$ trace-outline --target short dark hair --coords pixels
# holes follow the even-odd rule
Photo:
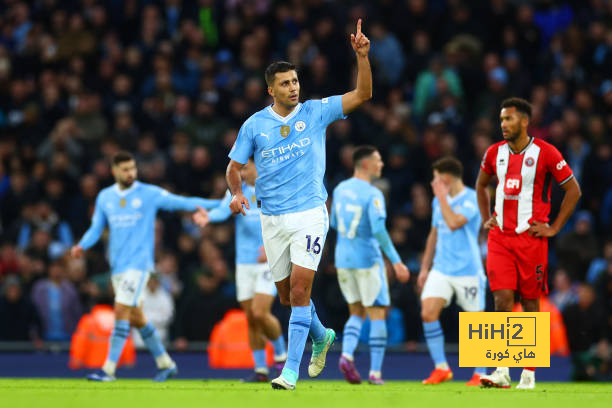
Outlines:
[[[525,114],[531,119],[532,110],[532,106],[527,100],[520,98],[516,97],[512,97],[504,100],[501,105],[502,110],[504,108],[514,107],[518,111]]]
[[[119,165],[121,163],[129,161],[133,161],[135,160],[132,154],[126,151],[119,151],[112,157],[111,162],[113,166]]]
[[[362,160],[370,156],[379,149],[371,145],[362,145],[356,147],[353,152],[353,157],[352,155],[354,169],[358,166]]]
[[[297,71],[296,66],[289,62],[283,61],[278,61],[271,64],[266,68],[265,73],[265,80],[268,86],[270,87],[273,85],[276,73],[281,72],[286,72],[294,70]]]
[[[440,173],[449,174],[453,176],[461,179],[463,175],[463,166],[461,162],[457,159],[451,156],[447,156],[437,160],[432,164],[432,168]]]

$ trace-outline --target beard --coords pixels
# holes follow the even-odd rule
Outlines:
[[[509,133],[506,135],[502,135],[505,141],[512,142],[516,141],[519,137],[521,133],[520,130],[518,131]]]
[[[125,179],[123,180],[119,180],[118,183],[121,188],[121,189],[125,189],[131,187],[135,180],[136,179]]]

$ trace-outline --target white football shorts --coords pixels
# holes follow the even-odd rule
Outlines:
[[[252,299],[256,293],[260,293],[273,296],[276,296],[276,289],[273,279],[272,281],[270,270],[267,263],[261,263],[257,264],[236,264],[236,277],[237,299],[240,302]]]
[[[436,270],[431,270],[429,273],[421,295],[421,300],[434,297],[446,299],[445,308],[451,303],[451,302],[454,293],[457,304],[465,311],[471,312],[484,311],[485,307],[485,292],[486,279],[483,274],[468,276],[452,276],[446,275]]]
[[[388,284],[384,262],[381,260],[369,268],[350,268],[352,269],[337,268],[337,273],[340,289],[348,304],[359,302],[365,307],[378,306],[390,306],[390,298]]]
[[[322,205],[308,210],[292,213],[277,215],[269,215],[261,214],[262,231],[264,246],[273,281],[278,282],[290,276],[292,263],[299,266],[316,271],[318,267],[322,254],[325,241],[329,226],[329,220],[326,206]]]
[[[115,295],[114,302],[129,306],[142,306],[144,290],[151,275],[151,271],[144,271],[133,269],[129,269],[125,271],[118,273],[112,275],[111,280],[112,285]]]

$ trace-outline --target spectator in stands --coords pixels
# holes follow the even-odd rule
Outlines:
[[[428,70],[421,72],[418,76],[415,83],[413,110],[415,118],[421,118],[428,113],[428,108],[435,104],[436,100],[439,96],[439,87],[444,83],[444,89],[448,89],[449,92],[457,98],[461,99],[463,95],[463,90],[460,78],[454,71],[445,66],[445,62],[442,56],[435,56],[430,62]]]
[[[19,266],[18,262],[17,255],[14,245],[8,241],[0,243],[0,283],[5,276],[11,274],[17,274],[19,270]]]
[[[603,362],[605,358],[609,359],[609,349],[607,356],[603,351],[608,347],[605,335],[606,325],[606,317],[601,305],[597,303],[594,288],[587,284],[581,284],[578,293],[578,303],[569,306],[564,310],[563,315],[567,332],[573,366],[572,379],[576,381],[582,381],[595,379],[599,369],[604,366]]]
[[[372,22],[370,27],[371,45],[371,56],[374,66],[377,69],[376,82],[384,86],[394,86],[398,84],[402,76],[405,65],[405,57],[404,52],[398,40],[394,34],[388,31],[386,27],[380,22]]]
[[[183,284],[179,278],[179,264],[176,255],[172,252],[161,252],[158,257],[158,261],[156,264],[156,268],[157,278],[162,289],[175,298],[179,296],[183,289]]]
[[[0,224],[2,235],[13,238],[12,236],[17,228],[16,221],[21,215],[23,208],[30,199],[32,192],[29,183],[28,176],[22,171],[15,171],[5,177],[8,178],[8,185],[5,190],[3,195],[0,200]]]
[[[82,307],[76,290],[73,284],[66,279],[65,262],[62,256],[52,261],[49,266],[48,278],[38,281],[34,286],[32,290],[32,299],[41,317],[43,328],[43,336],[45,340],[56,341],[65,341],[69,340],[82,314]]]
[[[556,247],[560,266],[567,270],[572,280],[584,281],[590,262],[598,255],[598,245],[597,240],[592,231],[593,216],[586,210],[581,210],[576,214],[574,224],[574,230],[559,237],[556,243]]]
[[[42,346],[41,336],[42,330],[39,316],[34,306],[26,295],[24,296],[19,279],[15,276],[9,276],[4,281],[0,298],[0,341],[32,341],[36,347]]]
[[[609,342],[612,343],[612,262],[607,264],[606,269],[596,283],[595,286],[598,296],[600,302],[603,310],[604,316],[607,316],[605,334]]]
[[[612,265],[612,240],[609,240],[604,243],[603,250],[603,257],[598,257],[592,260],[589,266],[586,277],[586,282],[594,286],[601,276],[605,274],[609,266]]]
[[[566,270],[562,269],[557,269],[553,276],[553,288],[550,295],[550,299],[561,312],[568,306],[576,303],[578,299],[577,285],[573,284]]]
[[[612,234],[612,186],[605,193],[601,207],[601,211],[600,216],[604,229],[608,234]]]
[[[50,242],[46,245],[54,244],[61,245],[66,251],[73,243],[73,237],[71,229],[68,223],[60,219],[58,215],[53,209],[50,204],[46,199],[41,199],[36,205],[34,212],[29,219],[24,220],[19,230],[17,243],[18,247],[22,251],[29,247],[31,242],[36,243],[35,235],[43,232],[47,234]],[[40,247],[39,250],[43,250],[46,248]]]
[[[169,339],[169,328],[174,316],[174,302],[170,294],[161,286],[158,277],[154,273],[149,280],[145,290],[143,304],[143,311],[148,322],[154,325],[162,343],[166,344]],[[139,331],[134,328],[132,331],[135,346],[141,348],[146,347],[141,337]]]
[[[190,341],[207,341],[215,324],[220,320],[229,309],[239,307],[235,300],[235,296],[227,296],[221,293],[220,287],[223,282],[218,279],[208,270],[204,270],[195,277],[196,288],[186,297],[179,309],[176,322],[176,334],[175,347],[179,349],[185,349]]]

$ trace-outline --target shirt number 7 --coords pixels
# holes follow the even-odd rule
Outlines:
[[[360,206],[352,204],[347,204],[344,206],[346,211],[350,213],[353,213],[353,217],[350,223],[349,228],[347,234],[346,228],[343,217],[341,216],[341,212],[342,206],[340,202],[336,206],[336,211],[338,222],[338,230],[343,238],[354,239],[356,235],[356,231],[362,216],[363,212],[363,208]]]

